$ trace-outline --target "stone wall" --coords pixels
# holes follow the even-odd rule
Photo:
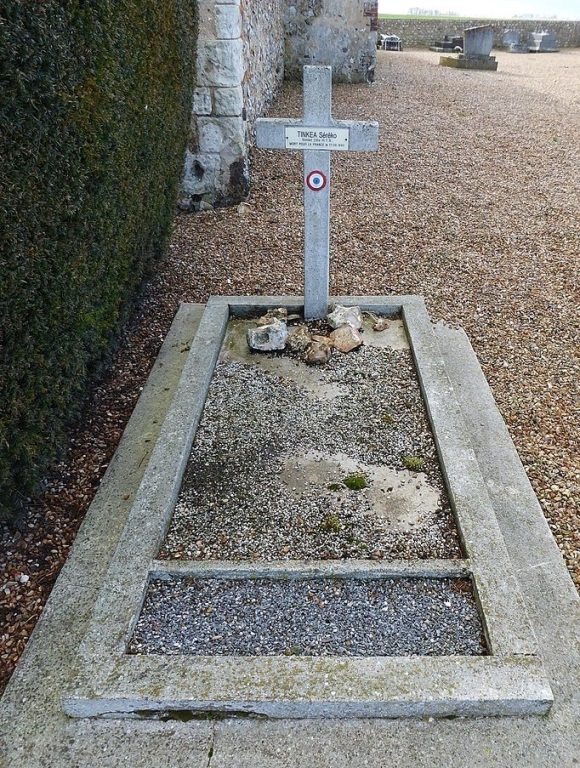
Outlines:
[[[394,19],[379,19],[379,32],[383,34],[393,34],[402,38],[403,47],[414,48],[428,47],[443,39],[444,35],[462,35],[464,29],[472,26],[491,25],[494,30],[494,47],[501,47],[503,35],[507,29],[519,31],[521,39],[526,42],[529,32],[547,31],[552,32],[556,37],[561,47],[580,47],[580,21],[548,21],[507,19],[501,20],[485,20],[477,19],[460,21],[443,17],[434,18]]]
[[[196,210],[237,203],[247,196],[249,188],[249,149],[253,122],[266,108],[283,80],[283,33],[281,0],[199,0],[199,31],[197,61],[197,85],[193,97],[191,126],[182,179],[181,209]]]
[[[273,99],[282,83],[284,76],[284,32],[281,13],[282,7],[281,0],[240,0],[243,24],[243,53],[245,68],[243,87],[247,121],[252,130],[255,119],[262,115]]]
[[[284,0],[285,56],[285,72],[288,79],[301,79],[303,65],[331,65],[333,69],[333,80],[340,82],[373,82],[376,60],[376,21],[376,3],[368,0]]]
[[[330,64],[336,81],[348,82],[373,82],[376,59],[377,0],[199,0],[199,33],[196,65],[197,83],[193,97],[191,126],[182,179],[180,207],[184,210],[198,210],[237,203],[247,197],[249,189],[249,155],[255,119],[264,113],[282,83],[286,68],[288,77],[301,78],[304,64]]]

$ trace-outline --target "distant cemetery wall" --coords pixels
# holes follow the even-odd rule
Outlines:
[[[33,2],[4,0],[0,17],[0,68],[2,75],[0,194],[0,230],[2,234],[0,265],[0,518],[10,516],[26,499],[63,444],[64,426],[78,413],[86,385],[107,354],[122,322],[128,317],[143,278],[163,254],[171,229],[189,122],[197,33],[197,3],[190,0],[137,0],[64,3],[60,0]]]
[[[433,45],[435,41],[441,41],[446,34],[452,36],[461,35],[465,28],[487,24],[491,25],[494,30],[494,48],[501,47],[503,35],[507,29],[519,31],[523,41],[527,40],[528,34],[532,32],[549,31],[555,35],[561,47],[580,47],[580,21],[526,20],[517,19],[487,20],[476,19],[470,20],[459,20],[441,17],[423,18],[379,19],[379,32],[383,34],[394,34],[401,38],[403,47],[412,48],[428,47]]]
[[[194,91],[190,134],[182,178],[181,207],[185,210],[196,210],[239,202],[247,196],[249,188],[249,153],[253,122],[268,106],[283,80],[283,34],[281,0],[239,0],[235,3],[224,0],[199,0],[200,20],[197,60],[197,85]]]
[[[340,82],[373,82],[376,60],[376,32],[377,0],[284,0],[285,54],[285,76],[290,79],[301,79],[303,65],[332,65],[334,80]]]

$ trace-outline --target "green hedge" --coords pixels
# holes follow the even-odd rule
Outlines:
[[[195,51],[197,35],[197,0],[3,0],[0,17],[0,516],[10,514],[19,498],[32,490],[62,444],[64,425],[75,415],[92,371],[106,355],[143,279],[164,251],[170,229],[187,136],[195,76]]]

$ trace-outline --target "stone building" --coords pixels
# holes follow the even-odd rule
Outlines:
[[[199,0],[199,34],[197,52],[197,86],[193,95],[190,139],[185,159],[181,192],[181,207],[187,211],[237,203],[248,195],[249,188],[249,150],[252,143],[254,122],[270,104],[284,78],[301,78],[304,64],[332,65],[334,80],[344,82],[373,82],[376,58],[377,0]]]

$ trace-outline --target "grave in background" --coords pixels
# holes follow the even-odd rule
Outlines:
[[[530,48],[526,45],[520,42],[520,33],[516,30],[506,30],[502,38],[502,43],[510,53],[528,53]]]
[[[493,28],[489,25],[473,27],[464,30],[464,43],[463,52],[456,56],[440,56],[440,65],[454,68],[496,71],[498,65],[495,57],[490,55],[493,44]]]
[[[464,40],[462,36],[452,35],[448,35],[446,34],[442,41],[435,42],[429,49],[435,52],[443,53],[462,52],[463,50]]]
[[[530,33],[528,39],[529,52],[559,52],[559,45],[555,35],[551,32],[545,32]]]

